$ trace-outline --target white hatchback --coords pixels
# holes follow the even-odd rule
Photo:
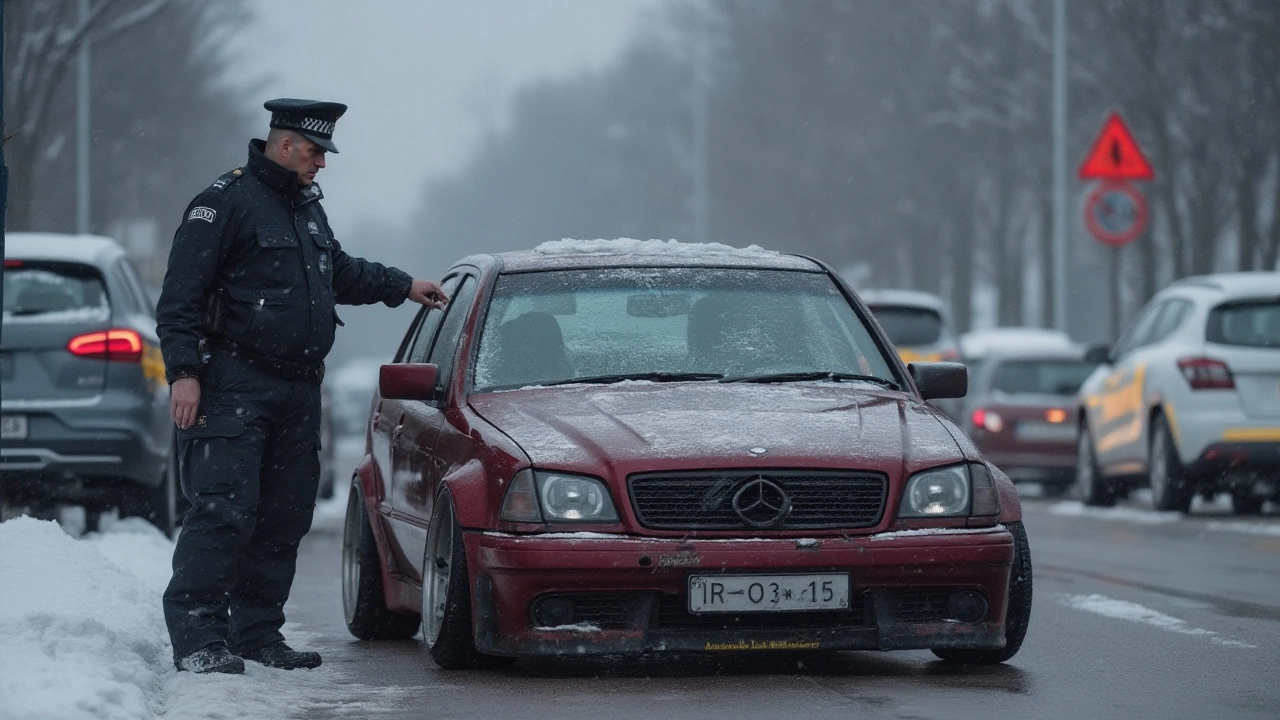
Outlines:
[[[1076,495],[1089,505],[1110,505],[1131,487],[1149,484],[1156,509],[1186,511],[1196,493],[1231,492],[1235,511],[1242,514],[1257,513],[1266,500],[1280,501],[1280,272],[1249,272],[1196,276],[1175,282],[1154,296],[1113,348],[1094,348],[1088,358],[1103,362],[1081,387]]]

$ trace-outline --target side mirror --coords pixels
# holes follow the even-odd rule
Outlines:
[[[438,366],[430,363],[400,363],[381,365],[379,373],[379,392],[383,399],[431,401],[436,400],[436,385],[438,377]]]
[[[1089,347],[1086,351],[1083,358],[1086,362],[1098,364],[1109,364],[1112,360],[1111,353],[1112,347],[1108,344],[1096,344]]]
[[[949,362],[926,362],[924,363],[909,363],[907,367],[923,399],[962,398],[967,394],[968,384],[968,368],[961,363]]]

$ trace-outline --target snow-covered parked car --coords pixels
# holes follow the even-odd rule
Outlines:
[[[1114,347],[1097,347],[1086,358],[1103,363],[1081,386],[1076,491],[1087,504],[1107,505],[1131,486],[1149,485],[1156,509],[1187,511],[1196,493],[1230,492],[1237,513],[1256,513],[1267,499],[1280,501],[1280,272],[1247,272],[1198,276],[1177,281],[1154,296]]]
[[[502,663],[524,655],[928,648],[947,661],[1001,663],[1019,651],[1030,616],[1032,579],[1028,544],[1015,488],[947,418],[924,401],[964,395],[967,369],[957,363],[902,363],[862,302],[826,265],[803,257],[760,250],[654,241],[557,241],[529,251],[466,257],[442,281],[452,300],[446,309],[422,309],[380,377],[365,455],[350,490],[343,551],[343,597],[348,628],[360,639],[412,637],[420,627],[430,656],[443,668]]]

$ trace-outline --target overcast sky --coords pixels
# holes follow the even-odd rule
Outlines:
[[[460,167],[483,130],[498,122],[512,90],[537,78],[562,76],[608,65],[661,0],[272,0],[255,0],[251,5],[258,18],[236,52],[243,78],[262,77],[266,81],[254,106],[271,97],[295,97],[339,101],[351,106],[338,124],[334,140],[340,151],[318,178],[326,193],[325,205],[338,235],[368,218],[398,224],[408,218],[408,206],[420,200],[424,179]],[[261,110],[264,135],[269,115]]]

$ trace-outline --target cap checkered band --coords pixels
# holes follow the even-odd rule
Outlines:
[[[282,119],[281,124],[286,124],[290,127],[319,134],[323,136],[332,136],[336,125],[334,122],[321,120],[316,118],[308,117],[301,118],[290,118]]]

